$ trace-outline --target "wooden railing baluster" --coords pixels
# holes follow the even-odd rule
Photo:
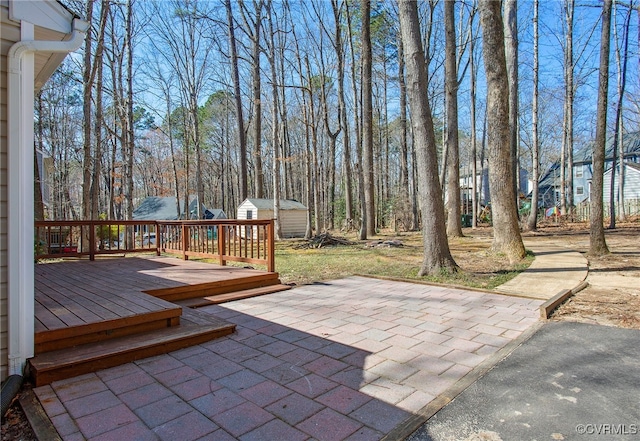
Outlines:
[[[190,256],[217,259],[220,265],[225,265],[231,261],[265,265],[268,271],[274,272],[275,267],[274,232],[273,220],[230,220],[158,221],[93,220],[87,221],[36,221],[34,231],[36,242],[34,252],[36,260],[45,258],[76,257],[88,256],[91,261],[101,255],[147,252],[179,254],[186,261]]]

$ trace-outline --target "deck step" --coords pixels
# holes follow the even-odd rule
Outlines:
[[[242,299],[264,295],[287,290],[292,288],[290,285],[278,284],[263,287],[255,288],[203,297],[193,298],[176,301],[174,302],[181,306],[186,310],[188,308],[195,308]]]
[[[240,278],[204,283],[159,289],[147,290],[144,292],[170,302],[175,303],[182,300],[201,297],[211,296],[256,288],[280,284],[278,273],[265,273]]]
[[[182,307],[168,302],[164,302],[169,306],[162,310],[144,313],[98,322],[58,329],[43,331],[35,333],[35,354],[72,347],[82,344],[93,343],[145,332],[162,329],[179,325],[182,312]]]
[[[218,319],[211,315],[184,308],[181,325],[127,336],[96,343],[84,344],[69,348],[42,353],[29,360],[30,371],[35,387],[45,385],[55,381],[112,367],[148,357],[163,354],[198,344],[233,333],[236,325]]]

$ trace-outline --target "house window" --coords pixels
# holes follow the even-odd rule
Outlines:
[[[576,178],[580,178],[583,177],[583,165],[579,165],[575,167],[575,176]]]
[[[576,194],[579,195],[583,195],[584,193],[584,188],[581,186],[580,186],[576,188]]]
[[[249,220],[253,219],[253,211],[251,210],[247,210],[246,213],[246,219]]]

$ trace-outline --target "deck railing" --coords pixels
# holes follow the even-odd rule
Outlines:
[[[265,265],[270,272],[275,271],[273,220],[232,220],[155,221],[35,221],[35,258],[76,257],[88,256],[93,261],[96,255],[148,252],[179,254],[185,260],[191,257],[197,257],[217,259],[222,266],[231,261]]]

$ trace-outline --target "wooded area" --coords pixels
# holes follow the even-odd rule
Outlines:
[[[356,0],[147,1],[69,0],[69,6],[91,23],[83,54],[71,55],[36,97],[36,148],[51,160],[40,162],[47,172],[35,200],[43,199],[35,219],[132,219],[133,210],[146,196],[173,196],[187,207],[194,196],[199,199],[197,218],[202,206],[221,209],[232,215],[246,197],[298,200],[309,207],[307,237],[333,229],[358,230],[363,239],[383,228],[439,232],[428,253],[437,255],[423,270],[455,266],[446,246],[446,236],[461,236],[461,215],[470,215],[474,226],[490,189],[496,247],[516,260],[524,255],[518,224],[519,201],[530,195],[522,171],[536,184],[553,162],[561,161],[561,214],[570,214],[574,206],[572,164],[574,151],[595,140],[603,150],[606,137],[640,130],[640,84],[639,71],[640,7],[635,0],[609,2],[564,0],[557,2],[503,2],[467,0],[382,1]],[[611,37],[600,31],[610,3]],[[611,61],[597,58],[602,44],[611,46]],[[618,79],[616,87],[603,86],[602,75]],[[536,211],[522,225],[535,230]],[[413,40],[405,28],[415,24]],[[177,202],[176,216],[184,216]]]

